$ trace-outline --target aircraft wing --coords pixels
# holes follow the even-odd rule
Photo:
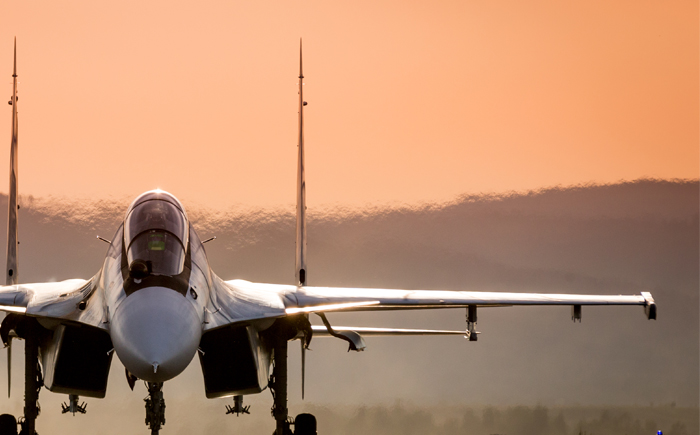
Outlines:
[[[89,280],[79,279],[73,279],[57,282],[9,285],[0,287],[0,311],[23,314],[33,317],[72,321],[103,328],[103,304],[97,301],[97,294],[94,290],[96,286],[95,278]]]
[[[291,292],[295,292],[296,287],[288,285],[263,284],[240,280],[224,281],[215,276],[209,304],[205,313],[205,331],[231,324],[258,320],[279,318],[287,315],[285,311],[286,307],[294,302],[285,296]]]
[[[656,306],[652,295],[646,291],[636,295],[591,295],[499,292],[424,290],[316,287],[254,283],[242,280],[220,281],[213,300],[215,304],[210,323],[204,329],[212,329],[226,324],[306,313],[320,313],[340,311],[395,310],[406,309],[426,309],[491,306],[536,305],[567,305],[571,306],[594,305],[638,305],[644,307],[649,319],[656,319]]]
[[[295,300],[296,304],[287,306],[285,310],[287,314],[334,311],[387,310],[396,309],[421,309],[478,306],[548,305],[638,305],[646,307],[649,314],[655,314],[655,303],[650,293],[644,292],[638,295],[588,295],[566,294],[460,291],[370,289],[360,288],[303,287],[299,287],[288,297]]]

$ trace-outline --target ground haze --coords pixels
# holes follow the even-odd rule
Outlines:
[[[465,196],[452,202],[388,207],[309,210],[309,280],[310,284],[421,289],[564,292],[627,294],[651,290],[659,306],[658,321],[647,321],[641,307],[584,307],[582,324],[573,324],[567,307],[534,308],[530,307],[480,309],[477,344],[459,337],[369,338],[365,353],[347,353],[345,343],[331,339],[314,339],[308,354],[306,397],[319,413],[325,433],[400,433],[401,423],[416,417],[432,433],[530,433],[546,421],[546,433],[650,433],[646,430],[663,423],[666,433],[697,434],[698,380],[698,181],[642,180],[611,185],[590,185],[493,196]],[[25,282],[92,276],[99,268],[107,246],[94,236],[111,237],[129,201],[82,203],[23,197],[20,219],[20,281]],[[265,282],[291,283],[294,275],[294,209],[212,210],[184,205],[202,238],[218,237],[206,246],[212,268],[224,279],[241,278]],[[224,426],[234,434],[263,422],[263,427],[246,433],[271,433],[269,392],[246,399],[254,415],[242,417],[223,416],[225,400],[205,400],[200,367],[196,359],[182,375],[164,386],[167,408],[164,433],[213,433]],[[39,433],[47,433],[58,425],[67,433],[111,434],[144,431],[143,386],[130,393],[119,360],[114,358],[106,400],[89,399],[87,416],[61,416],[59,403],[67,397],[42,391]],[[330,314],[332,324],[464,329],[464,309],[386,313]],[[0,400],[1,410],[21,415],[23,373],[20,341],[13,360],[13,398]],[[296,342],[290,345],[290,412],[300,412],[299,348]],[[5,357],[0,358],[0,374],[5,372]]]

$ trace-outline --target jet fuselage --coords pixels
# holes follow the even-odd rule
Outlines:
[[[148,382],[164,382],[180,374],[191,361],[199,345],[205,319],[205,311],[210,295],[212,276],[201,241],[192,227],[180,202],[172,194],[157,190],[143,193],[128,208],[124,221],[115,234],[103,266],[100,287],[104,291],[109,330],[116,354],[130,373]]]

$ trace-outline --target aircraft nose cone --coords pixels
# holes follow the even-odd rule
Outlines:
[[[201,321],[193,306],[185,297],[173,290],[161,287],[149,287],[137,291],[127,297],[117,309],[112,319],[110,331],[116,354],[128,370],[137,377],[148,382],[164,382],[180,374],[192,360],[199,344],[201,336]]]

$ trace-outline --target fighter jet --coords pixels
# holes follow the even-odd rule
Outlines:
[[[299,75],[295,285],[285,285],[221,279],[209,266],[204,246],[179,199],[167,192],[153,189],[137,197],[126,210],[123,221],[109,243],[102,267],[90,278],[43,283],[19,284],[17,253],[18,193],[18,115],[16,45],[15,41],[12,96],[9,102],[12,109],[6,286],[0,286],[0,310],[8,313],[0,326],[0,336],[7,349],[9,359],[13,337],[25,340],[25,402],[23,420],[23,433],[34,435],[40,388],[69,396],[63,412],[86,412],[78,396],[101,398],[105,396],[111,360],[115,353],[126,369],[126,379],[132,389],[137,380],[145,381],[149,394],[146,404],[146,422],[152,434],[158,434],[166,418],[162,384],[182,373],[197,353],[201,365],[206,398],[234,397],[234,405],[227,407],[229,413],[247,413],[242,397],[269,389],[272,393],[276,435],[316,435],[316,418],[308,413],[289,419],[287,405],[287,354],[289,341],[300,340],[303,359],[312,337],[327,336],[347,341],[350,350],[361,351],[366,347],[362,335],[460,335],[477,342],[477,312],[478,308],[523,305],[571,305],[573,321],[580,321],[582,305],[643,305],[648,319],[656,319],[656,306],[650,292],[636,295],[588,295],[314,287],[308,285],[305,169],[304,162],[304,107],[301,47]],[[465,331],[423,330],[332,326],[326,316],[327,312],[449,308],[465,308],[467,319]],[[17,432],[13,415],[0,415],[0,435]],[[318,315],[324,326],[313,326],[308,319]]]

